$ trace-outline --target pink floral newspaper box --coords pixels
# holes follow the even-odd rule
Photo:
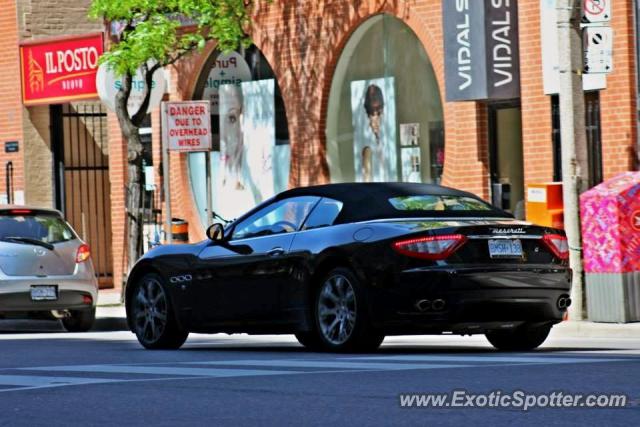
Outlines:
[[[640,172],[625,172],[583,193],[580,198],[584,265],[586,284],[587,307],[589,320],[600,322],[623,322],[640,321]]]

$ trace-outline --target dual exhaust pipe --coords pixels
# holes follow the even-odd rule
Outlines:
[[[446,306],[446,302],[442,299],[437,299],[432,301],[424,299],[419,300],[415,303],[415,307],[421,312],[434,311],[442,311]],[[570,297],[561,296],[557,301],[557,305],[558,309],[563,310],[571,307],[572,301]]]
[[[570,306],[572,302],[571,298],[562,296],[558,299],[557,303],[557,307],[561,310],[563,310],[569,307],[571,307]]]
[[[444,309],[447,303],[442,299],[437,299],[432,301],[424,299],[416,302],[415,306],[420,312],[424,312],[432,310],[433,311],[440,311]]]

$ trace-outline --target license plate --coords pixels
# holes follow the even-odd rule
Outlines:
[[[54,301],[58,299],[58,289],[57,285],[32,285],[30,291],[32,301]]]
[[[523,255],[522,245],[520,239],[497,239],[488,241],[489,253],[491,258],[521,258]]]

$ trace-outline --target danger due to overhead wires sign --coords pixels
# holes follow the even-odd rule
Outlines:
[[[163,135],[167,142],[169,150],[184,152],[210,151],[212,147],[210,105],[210,101],[184,101],[180,102],[164,102],[162,110],[163,118]]]

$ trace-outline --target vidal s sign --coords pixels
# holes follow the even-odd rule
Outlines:
[[[443,23],[445,58],[445,73],[446,101],[454,101],[503,99],[518,98],[520,94],[517,0],[443,0]]]

